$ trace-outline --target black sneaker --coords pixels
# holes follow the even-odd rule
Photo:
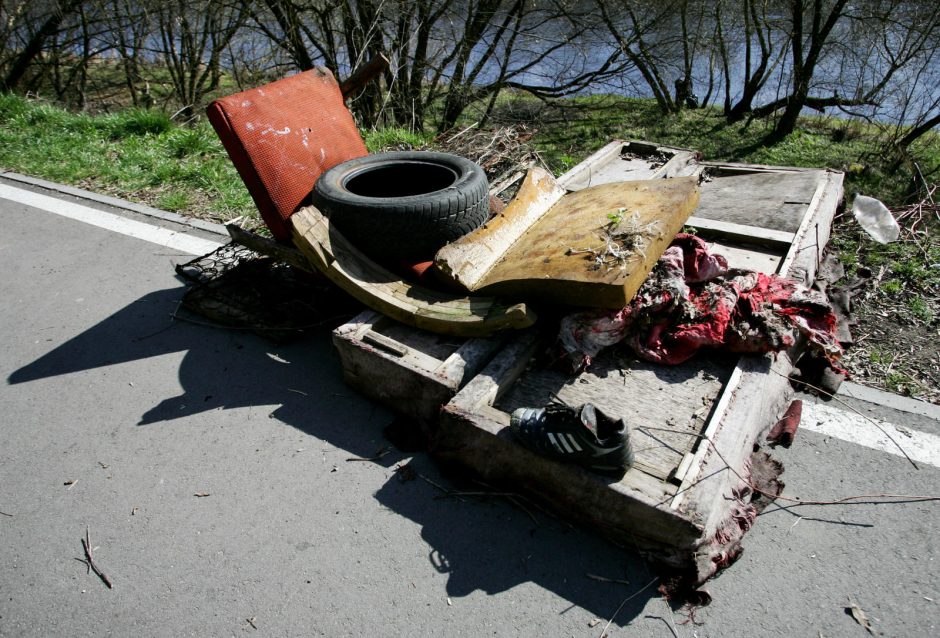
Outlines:
[[[575,463],[593,471],[620,478],[633,463],[634,458],[629,436],[629,429],[623,419],[612,419],[599,410],[593,404],[587,403],[577,408],[556,404],[550,404],[544,408],[519,408],[511,414],[510,428],[517,440],[527,448],[545,457]]]

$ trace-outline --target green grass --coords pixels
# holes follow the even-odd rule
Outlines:
[[[923,323],[928,324],[932,323],[934,317],[934,313],[929,304],[924,299],[922,296],[914,296],[908,300],[907,304],[912,316]]]
[[[221,221],[242,215],[256,216],[255,206],[211,127],[204,121],[191,128],[177,126],[163,112],[132,108],[115,114],[95,116],[71,113],[51,105],[10,95],[0,95],[0,168],[82,187],[181,212]]]
[[[208,218],[258,217],[253,204],[210,125],[202,121],[189,128],[176,125],[163,111],[132,108],[99,116],[71,113],[52,104],[0,94],[0,168],[84,187]],[[501,96],[493,116],[493,125],[522,124],[536,132],[532,142],[553,171],[561,174],[612,139],[640,139],[700,150],[705,159],[811,167],[829,167],[846,171],[846,192],[860,191],[894,205],[902,201],[910,184],[902,172],[892,175],[882,163],[884,154],[874,126],[843,120],[812,118],[802,120],[800,128],[783,142],[769,148],[759,144],[768,131],[766,122],[727,124],[717,109],[686,110],[676,116],[664,117],[651,100],[604,96],[573,98],[546,107],[542,102],[508,94]],[[370,151],[428,147],[434,136],[401,128],[364,132],[365,142]],[[940,142],[931,135],[913,149],[925,173],[940,165]],[[912,265],[908,271],[902,261],[890,266],[912,281],[931,279],[938,273],[925,273]],[[472,123],[473,111],[469,111],[467,123]],[[883,259],[894,259],[888,251]]]
[[[363,134],[364,141],[369,152],[373,153],[390,150],[405,150],[422,148],[429,145],[433,136],[429,134],[418,133],[400,128],[388,128],[380,130],[368,131]]]
[[[521,123],[538,130],[533,142],[554,172],[563,172],[612,139],[638,139],[697,150],[708,160],[804,167],[831,168],[846,172],[846,192],[850,194],[857,191],[881,199],[890,205],[905,201],[911,181],[906,171],[891,172],[881,131],[877,126],[834,118],[810,117],[801,119],[798,129],[783,141],[772,146],[762,146],[763,139],[769,132],[770,122],[757,121],[728,124],[717,108],[686,110],[675,116],[663,116],[652,100],[604,96],[570,98],[559,106],[545,107],[538,102],[522,97],[501,99],[494,113],[494,121],[510,124]],[[925,173],[940,167],[940,141],[935,134],[922,139],[913,150]]]

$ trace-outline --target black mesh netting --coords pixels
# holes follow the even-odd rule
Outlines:
[[[208,254],[176,266],[177,273],[190,284],[182,300],[181,308],[221,327],[249,330],[274,341],[285,342],[301,336],[306,330],[339,323],[362,309],[361,305],[320,275],[301,270],[232,242]]]

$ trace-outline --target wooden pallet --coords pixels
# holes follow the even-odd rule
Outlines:
[[[732,556],[751,521],[746,516],[751,456],[760,435],[780,417],[793,394],[787,379],[797,350],[777,355],[732,357],[702,354],[679,366],[652,366],[612,349],[603,354],[588,371],[571,378],[532,364],[539,341],[531,334],[515,338],[444,408],[433,451],[444,462],[460,466],[488,484],[517,491],[614,540],[641,551],[701,583]],[[633,428],[632,440],[638,460],[621,481],[613,482],[574,467],[544,459],[517,445],[508,430],[510,412],[518,407],[545,405],[554,395],[572,406],[591,401],[609,413],[623,415]],[[772,219],[786,235],[762,232],[759,237],[746,235],[721,236],[721,225],[706,224],[733,266],[766,264],[768,270],[811,282],[841,194],[841,173],[800,171],[797,175],[813,188],[813,194],[788,221],[782,214]],[[736,172],[739,167],[715,167]]]
[[[334,331],[333,342],[340,355],[346,382],[364,395],[382,403],[401,415],[411,419],[427,434],[437,429],[440,410],[497,352],[506,343],[507,335],[484,338],[477,337],[466,339],[440,335],[410,327],[372,310],[367,310]],[[695,153],[683,149],[640,142],[618,142],[609,144],[559,178],[558,183],[572,191],[598,184],[598,175],[592,173],[592,167],[614,165],[633,179],[653,179],[692,173]],[[493,190],[504,189],[507,185],[497,185]],[[520,181],[525,173],[517,175]]]
[[[536,366],[533,355],[545,344],[536,331],[514,332],[502,343],[454,340],[444,346],[422,342],[428,333],[386,323],[378,326],[382,346],[375,345],[376,315],[366,321],[363,317],[337,330],[336,340],[348,372],[352,368],[350,353],[356,351],[356,375],[369,371],[368,381],[352,381],[363,392],[407,414],[419,415],[438,458],[494,486],[522,493],[565,516],[701,581],[713,574],[740,541],[747,527],[739,524],[752,450],[760,435],[779,418],[792,396],[787,378],[797,351],[771,356],[698,356],[680,366],[666,367],[643,363],[614,348],[601,355],[587,372],[573,378]],[[700,203],[688,223],[709,240],[713,250],[727,257],[731,266],[787,275],[807,284],[812,282],[842,194],[842,174],[833,171],[692,161],[692,155],[673,148],[664,165],[636,159],[644,145],[615,141],[561,178],[570,191],[624,178],[645,161],[645,175],[656,178],[705,172]],[[510,412],[517,407],[545,405],[553,394],[571,405],[591,401],[604,410],[625,416],[632,427],[637,463],[619,482],[534,455],[514,442],[508,430]],[[436,419],[443,397],[451,397]],[[461,375],[449,374],[457,361]]]
[[[333,343],[340,355],[345,383],[363,394],[384,404],[397,413],[412,420],[426,437],[436,433],[441,407],[453,398],[456,393],[487,364],[505,342],[505,335],[483,338],[460,339],[413,328],[374,311],[367,310],[333,331]]]

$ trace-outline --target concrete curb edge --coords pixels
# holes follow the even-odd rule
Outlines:
[[[848,381],[844,381],[837,392],[838,396],[848,397],[900,411],[923,416],[940,421],[940,406],[924,401],[887,392]]]
[[[228,237],[228,233],[224,225],[188,217],[148,206],[97,193],[12,172],[2,171],[0,177],[13,181],[38,187],[58,193],[92,201],[112,207],[126,210],[147,216],[187,226],[196,229]]]

